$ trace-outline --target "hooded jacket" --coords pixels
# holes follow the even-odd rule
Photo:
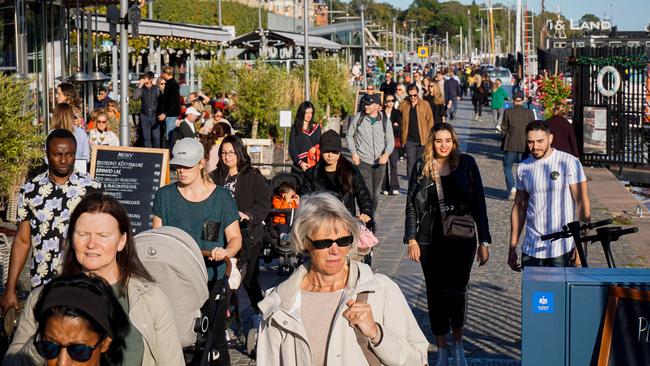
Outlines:
[[[353,155],[356,153],[363,162],[373,165],[377,163],[379,158],[383,154],[390,154],[394,148],[394,140],[393,131],[383,112],[378,113],[377,120],[373,125],[369,116],[364,113],[360,112],[351,119],[346,136],[347,145]]]
[[[162,290],[150,282],[131,277],[128,283],[128,296],[129,310],[128,314],[131,325],[135,327],[142,336],[144,347],[142,366],[173,366],[184,365],[184,356],[171,304]],[[36,350],[32,338],[36,334],[38,325],[33,311],[40,294],[42,286],[32,292],[25,303],[14,338],[2,363],[3,366],[34,365],[46,364]]]
[[[358,343],[354,330],[342,316],[342,312],[347,309],[346,302],[363,292],[369,292],[367,302],[371,306],[374,320],[382,326],[383,338],[377,346],[369,346],[383,365],[397,366],[402,365],[417,366],[426,364],[428,342],[418,325],[405,298],[397,284],[384,275],[372,273],[370,266],[351,260],[348,282],[338,306],[330,333],[327,347],[326,362],[327,366],[369,365]],[[304,265],[299,268],[285,281],[275,288],[268,290],[264,300],[259,303],[263,318],[258,333],[257,362],[262,365],[281,365],[285,366],[312,365],[311,353],[305,329],[300,317],[300,283],[308,271],[308,267]]]

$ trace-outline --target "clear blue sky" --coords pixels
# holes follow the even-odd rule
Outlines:
[[[545,6],[548,11],[557,11],[558,4],[562,14],[568,18],[573,18],[576,22],[580,17],[586,13],[592,13],[602,19],[605,15],[612,18],[614,25],[617,25],[619,30],[643,30],[646,25],[650,22],[650,0],[645,0],[545,0]],[[407,8],[412,2],[412,0],[376,0],[379,2],[386,2],[402,9]],[[541,5],[541,0],[527,0],[529,7],[533,8],[535,12],[539,12]],[[494,0],[493,3],[501,3],[514,6],[515,0]],[[459,0],[464,4],[471,4],[472,0]],[[481,5],[487,2],[484,0],[476,0],[477,4]]]

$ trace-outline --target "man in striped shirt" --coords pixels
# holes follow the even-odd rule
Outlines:
[[[562,226],[576,220],[588,222],[590,218],[590,204],[587,192],[586,178],[581,163],[576,157],[552,148],[553,135],[544,121],[532,121],[526,127],[527,145],[531,153],[530,157],[520,163],[517,172],[516,195],[511,214],[511,234],[508,263],[513,270],[520,271],[521,267],[530,266],[559,267],[570,266],[573,258],[575,245],[572,238],[562,239],[554,241],[541,241],[540,236],[562,230]],[[522,255],[521,264],[519,266],[516,249],[525,221],[526,225],[525,236],[522,243]]]

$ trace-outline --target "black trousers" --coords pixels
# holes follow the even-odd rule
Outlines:
[[[464,326],[466,317],[467,299],[467,286],[469,281],[471,268],[477,248],[475,239],[459,241],[453,241],[440,239],[432,241],[432,244],[420,245],[421,256],[420,261],[423,271],[426,285],[428,310],[433,334],[439,336],[448,334],[450,328],[459,329]]]
[[[386,191],[399,190],[400,188],[399,184],[399,180],[397,172],[397,164],[399,160],[399,153],[398,149],[394,149],[389,156],[389,161],[386,167],[387,171],[382,186],[382,190]]]
[[[476,93],[475,93],[472,98],[472,103],[474,107],[474,113],[476,114],[480,117],[482,114],[483,101],[484,97],[482,94],[477,95]]]
[[[261,250],[261,242],[253,244],[248,252],[248,257],[246,260],[246,270],[242,279],[242,284],[248,295],[253,309],[257,312],[259,312],[258,304],[263,298],[263,293],[259,281],[259,258]]]

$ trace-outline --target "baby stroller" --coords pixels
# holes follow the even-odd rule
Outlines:
[[[204,253],[190,235],[178,228],[167,226],[139,233],[135,237],[136,249],[138,256],[145,267],[171,302],[187,365],[206,366],[219,358],[213,333],[221,331],[214,325],[220,323],[218,319],[220,306],[229,301],[229,290],[227,282],[231,271],[231,260],[226,260],[227,270],[223,280],[216,281],[208,292],[208,276],[203,257],[210,253]]]
[[[294,253],[290,243],[290,235],[282,235],[279,229],[278,225],[274,224],[273,218],[280,215],[284,215],[286,222],[290,229],[293,222],[296,209],[272,209],[265,221],[265,233],[263,243],[262,253],[265,263],[269,263],[276,258],[278,259],[278,273],[282,275],[288,275],[303,262],[302,255]],[[279,173],[271,179],[270,184],[271,191],[275,191],[282,183],[289,183],[296,188],[296,192],[300,194],[301,179],[297,174],[291,173]]]

